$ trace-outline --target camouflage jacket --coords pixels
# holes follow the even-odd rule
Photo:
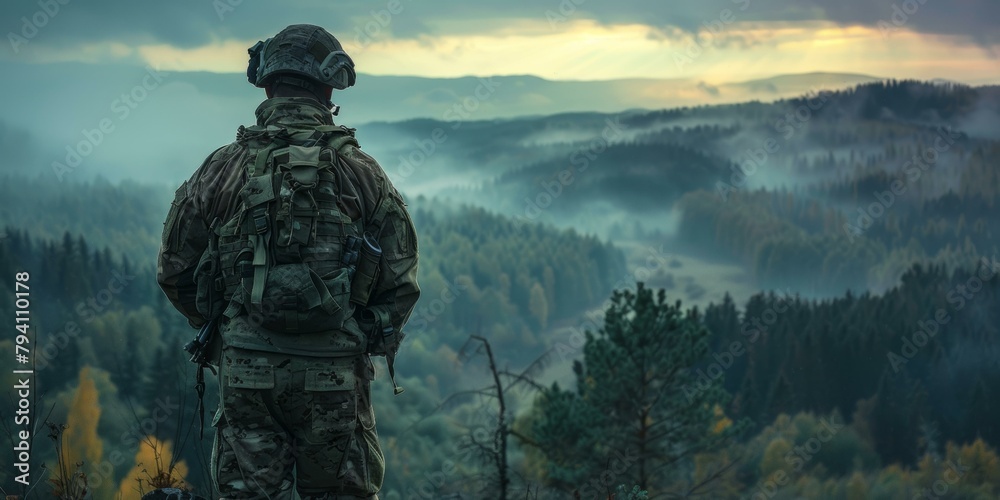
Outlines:
[[[248,150],[246,146],[239,140],[215,150],[177,191],[164,225],[158,261],[157,281],[170,301],[187,319],[191,326],[198,327],[206,322],[195,306],[196,286],[193,273],[211,237],[210,224],[216,217],[225,222],[242,207],[239,192],[245,182]],[[401,197],[377,162],[362,151],[353,139],[338,150],[346,166],[343,211],[353,217],[388,210],[378,239],[384,254],[380,274],[367,309],[381,310],[397,332],[401,331],[411,312],[420,292],[417,282],[417,242],[412,223]],[[367,334],[354,318],[344,325],[345,335],[284,335],[255,328],[245,315],[222,323],[220,331],[227,344],[245,348],[306,355],[340,354],[351,351],[365,352]],[[297,96],[266,99],[256,110],[257,125],[283,128],[293,137],[308,137],[317,125],[333,125],[332,114],[315,100]]]

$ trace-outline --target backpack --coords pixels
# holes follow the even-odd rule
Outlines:
[[[241,127],[236,139],[247,146],[245,169],[246,181],[229,212],[232,216],[226,221],[214,220],[211,228],[212,238],[195,271],[197,289],[196,302],[199,312],[211,320],[223,315],[232,318],[245,312],[258,325],[269,330],[285,333],[318,333],[341,329],[357,308],[365,305],[378,276],[378,265],[381,254],[376,238],[365,231],[363,215],[354,220],[342,210],[340,200],[345,171],[339,151],[348,144],[358,145],[351,128],[330,125],[317,127],[311,135],[296,132],[294,138],[284,129],[276,127]]]

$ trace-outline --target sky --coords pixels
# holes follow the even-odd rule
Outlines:
[[[480,86],[492,89],[462,119],[493,119],[574,111],[606,112],[773,99],[806,93],[820,81],[840,88],[877,79],[944,79],[973,85],[1000,84],[1000,0],[523,0],[282,0],[9,0],[0,5],[0,93],[6,98],[0,110],[0,172],[35,173],[63,180],[103,176],[113,180],[138,178],[173,185],[187,177],[213,149],[232,141],[238,125],[254,123],[253,111],[264,93],[245,82],[248,47],[294,23],[320,24],[339,38],[356,63],[359,83],[333,99],[344,108],[337,121],[350,126],[420,117],[451,121],[457,106],[466,106]],[[363,146],[377,152],[395,148],[394,138],[366,136]]]
[[[607,80],[625,78],[697,78],[712,84],[815,71],[860,73],[886,77],[927,79],[944,78],[972,84],[1000,83],[1000,3],[995,0],[716,0],[701,1],[610,0],[373,0],[264,2],[257,0],[180,0],[160,3],[148,0],[37,0],[5,2],[1,25],[8,37],[0,61],[115,63],[150,64],[159,69],[240,73],[245,70],[247,47],[291,24],[306,22],[323,25],[342,41],[363,74],[438,77],[505,75],[532,75],[555,80]]]

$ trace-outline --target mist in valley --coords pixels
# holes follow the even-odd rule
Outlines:
[[[704,313],[716,348],[740,337],[778,295],[802,309],[782,321],[830,314],[844,303],[858,300],[857,310],[950,286],[1000,256],[995,205],[1000,134],[997,88],[887,81],[833,91],[811,92],[786,100],[609,113],[577,112],[539,116],[377,121],[357,127],[362,149],[378,160],[407,203],[420,238],[422,296],[409,322],[407,353],[397,364],[398,379],[410,397],[395,400],[385,380],[375,382],[375,405],[386,410],[384,435],[392,438],[394,467],[403,468],[401,457],[455,438],[490,399],[452,396],[494,383],[482,351],[468,347],[470,334],[488,336],[499,362],[545,386],[572,387],[586,332],[601,329],[612,290],[635,290],[638,281]],[[16,256],[8,264],[32,262],[25,249],[62,263],[40,280],[57,288],[61,270],[92,252],[94,266],[65,289],[68,295],[100,283],[107,269],[126,266],[140,275],[134,294],[118,299],[123,312],[147,306],[128,321],[162,332],[155,343],[164,353],[173,348],[165,339],[186,338],[191,333],[156,291],[153,276],[161,224],[176,185],[195,168],[184,148],[117,170],[100,167],[122,153],[109,142],[59,179],[48,169],[36,170],[52,153],[34,134],[6,125],[0,129],[0,143],[11,148],[0,192],[9,202],[0,212],[0,251]],[[129,387],[130,369],[105,362],[110,354],[86,348],[79,359],[105,368],[97,391],[115,407],[110,387]],[[213,119],[192,121],[179,135],[162,134],[175,145],[230,120],[220,109]],[[522,420],[530,415],[538,393],[520,388],[508,400],[511,414]],[[127,140],[163,109],[151,107],[106,140]],[[726,390],[756,405],[765,386],[742,385],[736,376],[726,379]],[[807,406],[769,400],[753,408],[763,423],[781,411],[806,410]],[[95,339],[127,334],[113,329],[117,316],[84,325]],[[782,378],[748,363],[735,365],[733,372],[779,384]],[[962,337],[948,350],[949,359],[966,359],[980,340]],[[969,301],[969,332],[992,314],[984,303]],[[79,313],[53,304],[50,332]],[[862,396],[891,390],[867,383],[844,384]],[[778,322],[772,335],[791,335],[804,327]],[[943,395],[954,387],[939,377],[928,386]],[[892,347],[896,335],[885,332],[869,341]],[[386,487],[404,492],[407,484],[398,476]],[[59,376],[73,380],[75,365],[59,369]],[[968,428],[955,424],[949,436],[963,436]],[[158,350],[149,350],[142,363],[154,363]],[[958,402],[975,397],[961,392],[951,396]],[[941,410],[940,418],[967,418]],[[788,362],[809,365],[809,360],[790,357]],[[84,300],[72,294],[64,304]],[[181,86],[169,92],[194,92]]]

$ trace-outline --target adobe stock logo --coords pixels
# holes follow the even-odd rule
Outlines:
[[[925,4],[927,0],[904,0],[901,6],[895,3],[891,5],[892,14],[889,21],[883,20],[878,21],[877,26],[881,33],[883,38],[887,40],[892,34],[902,29],[909,21],[911,16],[915,15],[919,10],[921,5]]]
[[[948,309],[942,307],[936,309],[932,317],[927,320],[922,319],[917,322],[918,329],[910,334],[901,336],[901,346],[898,354],[890,350],[887,354],[888,362],[895,373],[899,373],[902,367],[915,357],[919,351],[932,342],[937,334],[942,331],[942,327],[952,319]],[[956,313],[960,311],[992,280],[1000,274],[1000,263],[995,256],[991,258],[983,257],[976,273],[967,278],[965,282],[957,284],[946,293],[946,300],[951,306],[951,311]]]
[[[64,176],[77,168],[112,134],[118,129],[115,122],[110,116],[106,116],[97,121],[95,128],[82,129],[80,134],[83,138],[75,144],[66,144],[65,149],[66,153],[63,162],[57,160],[52,162],[51,167],[58,180],[62,181]],[[125,121],[139,105],[147,99],[152,91],[159,88],[166,75],[151,66],[146,66],[146,73],[139,82],[110,103],[109,110],[116,116],[119,123]]]
[[[857,215],[855,224],[846,221],[842,227],[848,238],[852,242],[870,228],[876,220],[882,217],[906,192],[909,184],[915,185],[928,170],[937,165],[942,155],[950,150],[953,144],[964,135],[960,132],[946,127],[940,127],[932,145],[928,146],[904,162],[900,168],[900,172],[905,175],[905,182],[902,175],[892,181],[886,190],[873,192],[874,201],[866,207],[857,207]]]
[[[576,181],[575,175],[581,174],[587,170],[591,164],[615,142],[623,136],[625,127],[620,123],[620,117],[610,118],[605,119],[605,125],[599,136],[580,146],[573,151],[569,157],[570,166],[559,171],[554,177],[540,182],[541,188],[534,195],[524,197],[525,206],[523,215],[515,215],[514,224],[519,231],[527,224],[537,219],[563,194],[564,188],[569,186]]]
[[[60,6],[69,4],[70,0],[39,0],[37,4],[40,10],[33,13],[30,17],[26,16],[21,18],[21,29],[19,34],[12,31],[8,33],[8,39],[15,54],[19,53],[21,46],[26,45],[38,35],[41,28],[44,28],[53,18],[59,14],[61,10]]]

